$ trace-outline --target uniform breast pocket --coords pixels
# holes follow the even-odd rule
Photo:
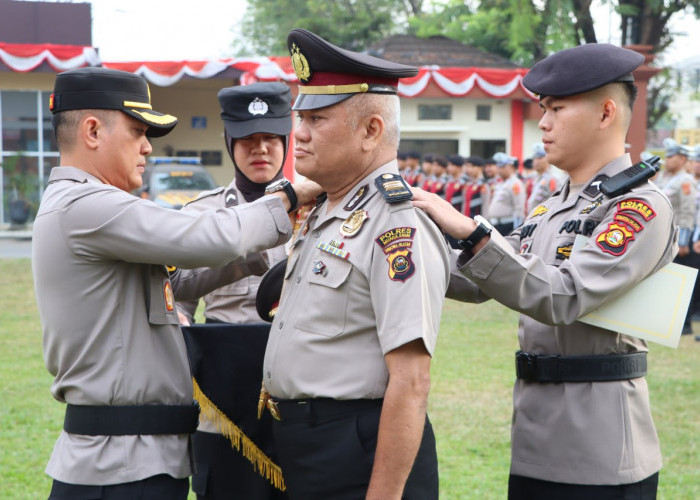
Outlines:
[[[328,337],[334,337],[344,332],[346,323],[347,305],[349,290],[349,280],[353,266],[349,261],[323,255],[314,260],[313,269],[303,271],[302,279],[306,280],[306,284],[300,292],[309,295],[305,303],[304,311],[297,312],[299,319],[295,326],[301,330]]]
[[[169,279],[167,269],[163,266],[150,266],[148,283],[150,300],[148,314],[150,324],[160,325],[169,324],[178,324],[178,318],[172,287]]]

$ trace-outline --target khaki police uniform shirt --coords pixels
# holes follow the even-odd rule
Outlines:
[[[385,354],[415,339],[422,339],[427,350],[431,355],[435,345],[449,272],[448,251],[444,237],[423,211],[413,208],[411,200],[389,204],[377,189],[375,179],[386,174],[397,174],[397,162],[393,161],[372,172],[328,213],[327,201],[313,210],[292,244],[280,306],[272,325],[264,361],[263,382],[274,398],[287,399],[327,397],[338,399],[374,399],[383,397],[388,381]],[[346,237],[340,232],[345,220],[348,229]]]
[[[58,401],[79,405],[192,404],[192,381],[165,262],[181,267],[220,266],[247,253],[280,244],[291,235],[291,225],[281,200],[273,196],[235,209],[192,214],[163,208],[104,183],[82,170],[70,167],[54,167],[33,227],[32,260],[37,303],[43,327],[44,358],[48,371],[53,375],[52,394]],[[45,471],[53,478],[67,483],[93,485],[131,482],[162,473],[181,478],[191,474],[187,435],[94,436],[69,434],[62,430]]]
[[[616,198],[608,199],[600,193],[597,176],[577,195],[568,197],[569,185],[534,209],[522,225],[506,238],[494,232],[490,240],[474,257],[460,256],[457,266],[460,272],[481,288],[481,292],[522,313],[518,333],[521,348],[528,353],[571,356],[647,352],[646,343],[639,339],[575,321],[623,293],[672,260],[677,250],[677,234],[669,201],[653,183],[646,183]],[[638,482],[661,469],[660,446],[652,419],[646,378],[632,380],[595,383],[538,384],[516,380],[513,399],[512,452],[511,473],[549,481],[579,484],[622,484]],[[632,164],[625,154],[603,167],[598,174],[612,176]],[[586,245],[572,254],[571,249],[576,235],[587,237]],[[653,307],[654,298],[650,296],[639,308]],[[474,295],[463,289],[464,300],[473,300]]]
[[[674,221],[680,229],[679,244],[684,247],[689,245],[695,223],[696,213],[696,188],[695,181],[692,175],[682,169],[674,175],[666,171],[662,172],[657,181],[657,184],[670,201],[673,208],[674,217]]]
[[[537,177],[533,182],[533,188],[526,206],[528,210],[531,210],[551,196],[560,188],[560,182],[552,173],[550,169],[537,176]]]
[[[488,217],[495,224],[504,224],[513,222],[515,228],[523,222],[525,214],[525,209],[526,195],[523,183],[514,173],[513,175],[494,186],[493,195],[489,202]]]
[[[250,258],[247,263],[249,271],[248,276],[235,279],[241,276],[239,265],[237,274],[231,273],[231,266],[214,269],[179,269],[176,277],[171,277],[176,293],[176,298],[187,295],[203,296],[205,305],[204,317],[223,322],[237,324],[250,324],[263,322],[257,312],[255,304],[256,295],[262,274],[276,263],[286,258],[286,254],[284,244],[274,248],[266,250],[259,259]],[[248,203],[236,187],[234,181],[228,186],[203,193],[196,199],[183,207],[183,211],[197,213],[212,209],[232,207]],[[187,302],[178,302],[178,307],[186,313],[191,320],[198,304],[198,300]]]

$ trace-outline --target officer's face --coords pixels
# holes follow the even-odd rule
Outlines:
[[[681,170],[684,166],[686,162],[686,156],[679,154],[675,154],[666,158],[665,163],[666,170],[672,173],[675,173]]]
[[[266,183],[270,181],[274,178],[281,167],[284,155],[284,141],[279,135],[264,133],[257,133],[234,141],[233,153],[236,164],[246,177],[250,180],[257,183]]]
[[[548,163],[546,157],[540,157],[536,158],[533,158],[532,163],[534,170],[539,173],[543,173],[547,168],[548,167]]]
[[[100,137],[100,164],[95,167],[99,169],[103,182],[128,192],[138,188],[142,185],[142,176],[145,171],[146,161],[146,156],[152,152],[152,147],[146,136],[148,126],[124,113],[115,111],[112,119],[98,130]]]
[[[327,190],[332,190],[343,187],[357,176],[357,169],[353,161],[357,161],[361,149],[362,125],[353,130],[349,123],[347,108],[341,103],[332,106],[311,110],[297,110],[298,123],[295,129],[295,141],[294,155],[296,159],[296,169],[302,175],[320,184]]]
[[[597,154],[596,144],[599,131],[600,115],[600,110],[597,102],[584,94],[562,97],[547,96],[541,100],[540,105],[543,112],[543,116],[538,124],[543,133],[542,140],[546,154],[547,161],[567,172],[571,172]]]

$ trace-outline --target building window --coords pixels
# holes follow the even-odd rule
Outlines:
[[[491,121],[491,105],[477,105],[476,110],[476,117],[477,121]]]
[[[470,140],[470,155],[475,155],[480,156],[483,158],[490,158],[497,152],[505,152],[506,148],[506,140]]]
[[[31,203],[32,217],[48,180],[50,170],[58,164],[59,156],[55,139],[51,124],[51,113],[49,109],[49,92],[27,91],[8,91],[0,91],[0,163],[3,167],[2,178],[3,189],[0,193],[0,222],[8,222],[11,210],[10,203],[19,198]]]
[[[405,152],[416,151],[423,155],[428,153],[446,156],[457,154],[459,145],[457,140],[443,139],[402,139],[399,145],[399,149]]]
[[[446,104],[444,105],[418,105],[418,120],[451,120],[452,116],[452,105]]]

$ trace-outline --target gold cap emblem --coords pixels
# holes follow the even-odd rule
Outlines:
[[[301,53],[300,49],[296,44],[292,44],[291,55],[291,60],[293,68],[297,77],[304,83],[308,82],[311,75],[311,70],[309,66],[308,62],[304,55]]]

